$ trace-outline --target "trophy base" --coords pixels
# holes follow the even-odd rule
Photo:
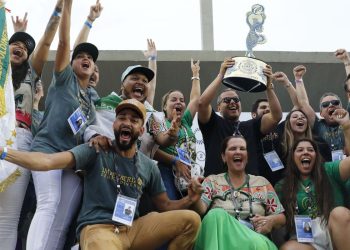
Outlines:
[[[255,58],[243,57],[234,57],[235,63],[233,67],[227,69],[222,82],[225,86],[239,91],[248,92],[261,92],[266,90],[267,81],[266,77],[263,73],[263,69],[266,67],[266,63],[260,60]]]

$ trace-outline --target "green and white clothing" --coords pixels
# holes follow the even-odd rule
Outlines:
[[[88,144],[84,144],[69,150],[74,154],[76,165],[76,171],[84,171],[84,187],[83,202],[78,219],[78,226],[77,231],[79,232],[83,226],[93,224],[118,224],[112,220],[113,212],[118,193],[117,190],[117,180],[119,180],[122,194],[133,198],[138,199],[139,206],[139,199],[144,192],[148,193],[151,197],[159,194],[165,191],[164,185],[161,179],[159,171],[155,163],[141,152],[137,153],[134,158],[124,158],[117,154],[113,151],[96,153],[95,149],[91,148]],[[138,216],[138,209],[136,209],[135,220]]]
[[[85,142],[89,141],[93,136],[97,134],[105,136],[109,138],[114,139],[113,124],[115,120],[115,109],[118,105],[123,99],[118,95],[114,91],[111,94],[105,97],[100,98],[95,104],[96,110],[96,118],[94,122],[85,130],[84,137]],[[149,157],[152,158],[158,147],[153,138],[148,132],[148,122],[145,122],[145,126],[146,130],[140,138],[139,136],[138,144],[139,150]],[[149,103],[146,100],[144,104],[147,112],[146,117],[147,121],[152,117],[161,123],[163,123],[162,117],[158,117],[157,113]]]
[[[332,187],[334,204],[333,203],[334,207],[339,206],[344,206],[344,197],[342,192],[340,186],[344,184],[344,183],[341,179],[340,175],[339,168],[340,161],[335,161],[333,162],[328,162],[324,163],[324,167]],[[309,187],[310,189],[311,198],[315,201],[316,200],[315,195],[315,188],[311,179],[309,178],[301,181],[296,195],[297,199],[298,210],[298,214],[301,215],[314,215],[318,216],[317,208],[317,204],[314,202],[312,202],[311,213],[313,214],[309,214],[308,208],[309,200],[310,199],[308,193],[306,193],[305,187]],[[280,180],[275,186],[276,191],[281,200],[283,197],[283,193],[282,191],[284,179]]]

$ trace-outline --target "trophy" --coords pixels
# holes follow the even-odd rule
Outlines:
[[[266,63],[258,59],[256,59],[253,53],[253,48],[258,44],[262,44],[266,42],[266,38],[262,33],[263,29],[263,25],[266,17],[264,12],[264,8],[261,4],[256,4],[252,6],[251,11],[247,12],[246,21],[250,29],[246,41],[247,51],[245,57],[234,57],[235,63],[233,67],[227,69],[224,76],[222,83],[226,86],[233,89],[246,92],[260,92],[266,90],[267,81],[266,77],[263,73],[263,69],[266,67]]]

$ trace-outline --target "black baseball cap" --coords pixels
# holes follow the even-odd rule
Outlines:
[[[77,55],[82,52],[85,52],[92,56],[94,62],[96,62],[96,61],[98,57],[99,52],[96,46],[91,43],[79,43],[74,49],[72,56],[72,60],[74,60]]]
[[[15,42],[19,41],[24,43],[27,49],[28,53],[28,58],[30,55],[34,50],[35,46],[35,42],[34,38],[27,33],[25,32],[17,32],[13,34],[9,40],[9,44],[11,44]]]

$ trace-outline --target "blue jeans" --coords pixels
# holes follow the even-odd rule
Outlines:
[[[181,195],[177,189],[174,182],[174,176],[172,168],[172,166],[163,164],[164,163],[158,163],[158,165],[161,175],[163,181],[166,189],[166,191],[170,200],[179,200],[181,197]]]

